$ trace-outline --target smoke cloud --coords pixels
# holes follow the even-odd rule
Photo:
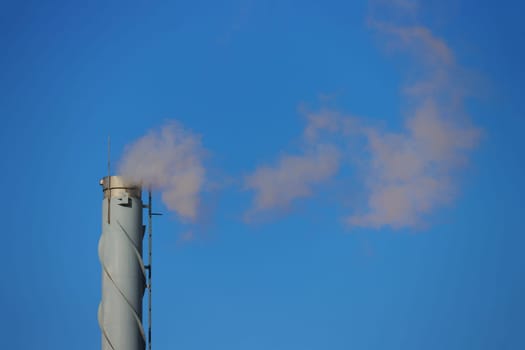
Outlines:
[[[437,207],[447,204],[455,197],[455,171],[465,163],[468,150],[474,148],[479,136],[479,131],[472,127],[461,125],[442,116],[437,105],[430,99],[419,106],[414,115],[406,120],[404,133],[394,133],[371,130],[366,134],[371,159],[369,167],[365,172],[367,190],[369,190],[366,213],[348,216],[347,222],[352,225],[374,227],[390,226],[394,228],[415,227],[422,224],[422,217]]]
[[[357,182],[365,192],[353,195],[353,202],[365,195],[355,209],[343,218],[348,225],[373,228],[390,227],[397,229],[423,225],[429,214],[453,201],[458,191],[458,172],[468,161],[469,154],[477,145],[481,132],[472,124],[464,106],[466,98],[470,92],[465,83],[463,70],[457,63],[453,50],[427,27],[418,24],[408,25],[402,23],[414,23],[418,2],[410,0],[375,0],[375,4],[396,12],[395,20],[386,21],[369,18],[368,23],[377,33],[385,48],[401,55],[406,79],[399,92],[404,110],[400,129],[395,131],[378,128],[363,118],[350,117],[336,110],[323,108],[314,112],[300,109],[306,122],[297,152],[283,154],[272,163],[260,165],[243,178],[243,188],[254,193],[252,206],[245,215],[248,220],[263,213],[287,210],[297,202],[314,196],[327,183],[337,177],[337,184],[354,188]],[[120,165],[120,173],[132,180],[161,191],[164,204],[182,218],[193,221],[197,218],[206,173],[203,164],[204,151],[198,136],[183,128],[179,123],[171,122],[159,129],[151,131],[128,148]],[[348,192],[346,188],[337,188],[339,197]],[[410,20],[403,22],[403,13],[409,14]],[[350,171],[343,171],[345,166],[350,166]]]
[[[255,192],[252,208],[248,213],[246,217],[250,219],[261,213],[277,210],[288,209],[297,200],[312,196],[320,185],[330,180],[339,171],[341,154],[338,147],[333,142],[324,142],[321,136],[326,133],[336,132],[339,128],[339,116],[329,111],[322,111],[318,113],[305,113],[307,124],[303,132],[302,151],[295,154],[284,154],[272,165],[259,166],[254,172],[244,178],[244,188]]]
[[[275,166],[262,166],[257,169],[251,174],[245,178],[245,188],[251,190],[255,191],[255,196],[252,210],[249,215],[250,216],[258,212],[267,210],[288,208],[293,201],[299,198],[305,198],[312,195],[315,186],[328,180],[336,173],[339,167],[339,150],[330,144],[319,144],[302,154],[298,155],[285,155],[280,158]]]
[[[203,165],[204,150],[201,144],[200,137],[183,128],[180,123],[172,121],[158,129],[149,132],[127,148],[119,166],[119,173],[131,181],[162,192],[162,200],[168,209],[178,214],[180,218],[192,221],[196,220],[198,216],[199,200],[205,181],[205,169]]]
[[[359,177],[345,182],[360,180],[365,191],[365,201],[343,220],[351,226],[378,228],[386,226],[394,228],[418,227],[423,224],[428,214],[452,201],[457,193],[457,173],[467,161],[469,153],[478,143],[481,131],[470,123],[463,104],[468,92],[463,77],[462,69],[458,66],[453,52],[444,40],[434,35],[429,28],[419,25],[402,25],[369,18],[369,24],[379,35],[386,49],[402,54],[405,59],[407,83],[401,89],[402,105],[406,106],[401,131],[394,132],[367,125],[366,119],[350,118],[334,110],[322,109],[318,112],[306,114],[307,124],[303,132],[303,139],[309,150],[297,156],[282,156],[274,166],[261,166],[245,179],[245,187],[256,192],[252,211],[256,212],[287,207],[296,199],[304,199],[314,194],[313,188],[318,187],[337,175],[343,164],[350,164]],[[409,14],[412,20],[418,6],[417,2],[405,0],[388,1],[378,0],[375,4]],[[364,145],[357,147],[356,138],[364,140]],[[397,12],[396,19],[403,18]]]
[[[405,119],[403,132],[392,132],[369,129],[365,132],[370,158],[369,166],[365,171],[366,184],[368,191],[367,208],[360,213],[348,216],[347,222],[352,225],[378,228],[384,226],[390,226],[394,228],[421,226],[425,214],[452,201],[456,192],[456,172],[466,162],[469,150],[476,146],[481,131],[470,124],[464,110],[464,101],[466,93],[465,84],[460,80],[461,70],[457,65],[452,51],[443,40],[435,36],[428,28],[420,26],[402,26],[372,21],[371,26],[386,37],[385,45],[409,55],[408,60],[418,77],[402,89],[402,95],[409,106]]]

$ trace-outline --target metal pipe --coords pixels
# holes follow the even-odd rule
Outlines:
[[[145,336],[142,321],[142,304],[146,283],[146,274],[142,257],[144,230],[142,215],[143,204],[141,198],[141,186],[126,183],[121,176],[108,176],[99,181],[103,188],[102,223],[102,233],[99,243],[99,256],[102,267],[102,298],[98,312],[98,318],[102,336],[102,350],[145,350]]]
[[[152,319],[152,199],[151,188],[148,192],[148,350],[151,350],[151,333],[152,329],[151,325]]]

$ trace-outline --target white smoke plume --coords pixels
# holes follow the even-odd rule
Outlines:
[[[257,214],[257,212],[278,209],[285,209],[289,207],[295,199],[310,197],[313,193],[315,186],[328,180],[336,173],[339,167],[339,152],[337,148],[332,145],[326,144],[318,144],[302,154],[296,155],[283,155],[274,166],[262,166],[257,169],[251,174],[245,178],[245,188],[251,190],[255,191],[255,196],[252,210],[249,215]]]
[[[274,165],[262,165],[244,179],[244,188],[255,192],[252,208],[248,213],[246,217],[250,219],[261,213],[287,209],[298,199],[304,199],[312,196],[319,185],[331,179],[338,171],[340,164],[340,150],[332,143],[327,143],[320,140],[320,136],[326,132],[335,132],[339,127],[339,116],[325,111],[316,114],[312,113],[306,113],[307,124],[303,133],[303,150],[296,154],[283,154]]]
[[[199,198],[205,182],[205,169],[203,163],[204,150],[201,144],[200,137],[185,129],[180,123],[172,121],[158,129],[150,131],[127,148],[119,166],[119,174],[132,181],[162,192],[162,200],[168,209],[177,213],[180,218],[192,221],[197,219],[200,202]]]
[[[424,216],[433,210],[452,201],[456,192],[456,172],[465,163],[469,150],[475,147],[481,132],[469,123],[463,107],[466,93],[465,84],[457,77],[461,77],[461,68],[457,65],[452,51],[443,40],[435,36],[428,28],[421,26],[404,26],[370,20],[371,25],[385,38],[385,45],[408,55],[408,59],[417,77],[408,85],[404,87],[402,93],[408,107],[403,132],[392,132],[369,129],[365,132],[368,143],[368,150],[371,158],[369,166],[365,171],[366,184],[368,191],[367,208],[347,218],[347,222],[352,225],[377,228],[385,226],[396,228],[421,226]]]
[[[362,186],[365,190],[365,201],[343,220],[350,225],[375,228],[387,226],[397,229],[409,227],[420,227],[431,212],[451,202],[457,193],[457,172],[467,162],[469,153],[476,145],[480,136],[480,131],[470,123],[464,107],[467,91],[462,72],[450,47],[427,27],[420,25],[404,25],[376,20],[372,16],[369,20],[370,26],[378,32],[386,48],[400,53],[406,58],[405,65],[410,68],[406,73],[408,83],[401,88],[402,103],[405,107],[403,130],[394,132],[367,125],[366,120],[347,117],[334,110],[321,109],[318,113],[306,113],[307,124],[303,132],[303,138],[309,150],[297,156],[282,156],[274,166],[261,166],[245,179],[245,187],[255,191],[253,210],[255,212],[288,207],[294,200],[313,196],[314,189],[336,176],[343,165],[351,163],[356,173],[362,176]],[[376,0],[375,4],[385,9],[398,11],[395,17],[399,21],[403,12],[410,15],[410,22],[414,21],[418,3],[411,0]],[[358,143],[352,140],[360,137],[366,139],[364,148],[355,147]],[[341,147],[341,138],[345,139],[346,147]]]
[[[420,106],[406,122],[406,131],[401,133],[382,132],[375,130],[369,130],[367,136],[371,159],[369,167],[365,172],[366,184],[369,191],[367,209],[364,213],[349,216],[348,221],[351,225],[379,228],[383,226],[390,226],[394,228],[416,227],[422,224],[422,218],[434,209],[450,202],[455,196],[455,171],[464,164],[468,151],[474,147],[479,136],[479,131],[472,127],[462,125],[442,116],[437,105],[430,98]]]

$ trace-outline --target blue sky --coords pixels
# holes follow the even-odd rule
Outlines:
[[[157,209],[165,213],[155,224],[154,319],[154,348],[162,349],[525,349],[525,272],[523,220],[523,91],[525,51],[522,46],[521,4],[471,1],[412,2],[274,1],[232,1],[156,2],[4,2],[0,16],[0,112],[3,122],[0,140],[4,149],[3,200],[5,271],[0,300],[5,315],[0,327],[6,349],[91,349],[99,347],[100,337],[96,316],[100,295],[100,266],[97,255],[102,195],[98,180],[106,174],[107,137],[111,134],[114,169],[135,141],[174,120],[202,149],[195,164],[206,172],[189,198],[199,201],[193,208],[185,197],[169,210],[156,192]],[[433,114],[435,125],[453,125],[437,139],[441,152],[432,153],[418,135],[435,135],[436,128],[407,127]],[[305,134],[312,116],[337,116],[333,125],[311,140]],[[431,170],[430,175],[395,160],[409,148],[409,159]],[[422,80],[435,88],[420,95],[407,95],[407,88]],[[384,197],[385,190],[402,183],[401,197]],[[400,205],[406,193],[417,199],[415,207]],[[388,209],[402,207],[407,210],[389,215]],[[369,199],[382,198],[373,211]],[[321,161],[329,153],[332,164]]]

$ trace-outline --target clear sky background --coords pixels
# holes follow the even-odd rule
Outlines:
[[[3,201],[1,205],[4,249],[4,275],[0,290],[2,349],[98,349],[101,343],[96,314],[102,288],[97,250],[101,229],[101,189],[97,181],[106,174],[107,137],[111,134],[114,169],[130,143],[174,120],[193,137],[198,134],[206,155],[199,164],[206,173],[192,197],[200,202],[196,221],[166,207],[157,191],[154,204],[166,214],[155,221],[153,327],[154,349],[275,349],[525,349],[524,164],[524,89],[523,6],[519,2],[459,1],[283,1],[234,0],[177,2],[39,1],[3,1],[0,14],[0,99]],[[461,129],[439,134],[440,153],[433,157],[425,150],[427,137],[420,139],[406,125],[420,105],[424,112],[444,112],[436,120],[446,120]],[[382,213],[406,196],[381,197],[401,180],[416,203],[401,214]],[[336,126],[314,142],[304,135],[312,116],[336,116]],[[428,178],[395,159],[406,149],[432,173]],[[422,80],[436,89],[419,96],[408,96],[406,88]],[[369,203],[374,194],[380,198],[374,222],[354,218],[375,212]],[[391,174],[395,171],[408,171],[409,181]],[[430,126],[423,135],[434,137],[437,129]],[[383,148],[374,150],[372,134]],[[328,152],[320,151],[326,143],[334,147]],[[349,121],[350,131],[340,126]],[[430,97],[435,106],[424,105]]]

